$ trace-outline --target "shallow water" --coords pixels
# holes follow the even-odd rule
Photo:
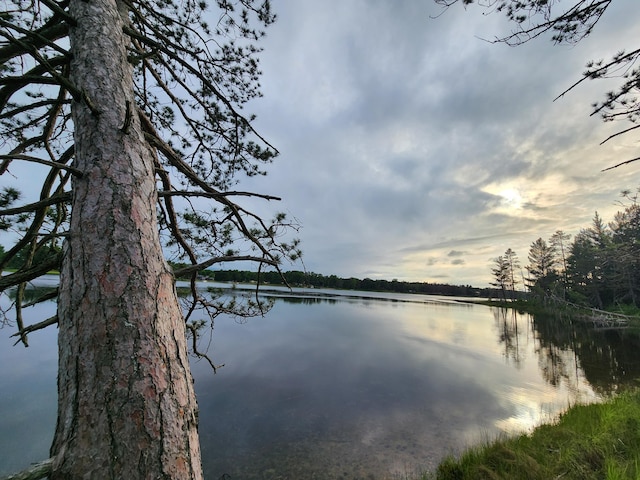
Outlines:
[[[608,352],[609,375],[602,366],[603,360],[586,356],[583,336],[575,348],[561,334],[566,328],[542,327],[529,316],[428,296],[360,293],[345,297],[336,292],[280,293],[268,315],[240,322],[228,317],[217,318],[208,352],[216,363],[225,363],[215,376],[205,361],[192,362],[200,410],[200,433],[206,478],[217,479],[227,473],[232,479],[323,478],[383,478],[431,468],[444,456],[501,432],[520,432],[553,418],[571,403],[595,401],[637,370],[636,353],[628,353],[629,362],[621,369],[620,357],[611,352],[626,348],[624,341],[610,347],[611,339],[595,334],[588,342],[604,342],[592,348],[596,356]],[[5,328],[0,334],[0,474],[23,468],[30,462],[46,458],[55,423],[56,329],[30,335],[31,348],[12,347]],[[33,322],[51,316],[56,305],[48,302],[33,313]],[[582,363],[599,366],[585,372]]]
[[[217,321],[212,354],[227,365],[215,376],[206,376],[206,367],[195,366],[201,414],[201,433],[205,468],[211,479],[227,473],[233,478],[361,478],[382,473],[397,474],[433,467],[442,457],[502,431],[524,431],[550,418],[571,403],[596,400],[597,396],[577,369],[575,377],[564,379],[554,386],[543,378],[528,317],[507,318],[521,326],[511,345],[501,341],[503,319],[489,308],[478,305],[442,303],[426,297],[421,303],[412,302],[333,298],[303,303],[278,301],[268,315],[241,325],[228,321]],[[567,361],[574,357],[566,351]]]

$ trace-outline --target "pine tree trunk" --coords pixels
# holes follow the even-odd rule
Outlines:
[[[145,142],[135,115],[130,116],[131,124],[126,128],[127,109],[134,106],[132,74],[125,49],[129,39],[122,33],[127,9],[117,0],[71,0],[70,11],[79,24],[71,29],[70,38],[72,54],[71,80],[84,94],[85,99],[75,101],[72,108],[75,133],[75,166],[84,172],[83,178],[75,179],[70,232],[65,248],[58,307],[59,336],[58,421],[51,452],[54,459],[52,479],[202,479],[197,428],[197,408],[188,359],[184,325],[171,272],[163,257],[157,229],[154,155]]]

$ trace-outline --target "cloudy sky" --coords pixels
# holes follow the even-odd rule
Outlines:
[[[598,143],[625,124],[605,124],[590,115],[590,106],[617,84],[604,81],[587,82],[556,102],[554,98],[579,79],[587,60],[607,58],[621,49],[635,47],[640,8],[638,0],[616,0],[591,36],[576,46],[556,46],[546,37],[516,48],[484,41],[510,32],[511,27],[500,14],[486,15],[482,8],[456,6],[443,13],[431,0],[327,0],[323,1],[275,0],[273,6],[280,19],[267,32],[262,59],[264,97],[251,106],[258,115],[256,126],[281,152],[266,177],[243,183],[245,187],[284,198],[276,207],[301,221],[305,269],[324,274],[487,286],[493,259],[512,247],[526,266],[529,246],[538,236],[546,239],[559,229],[572,234],[589,225],[596,209],[607,222],[618,209],[619,191],[638,187],[638,164],[601,174],[601,169],[638,155],[638,137],[627,135],[602,146]]]
[[[626,124],[605,124],[591,115],[591,105],[618,84],[601,81],[586,82],[556,102],[552,100],[579,79],[588,60],[606,59],[623,48],[635,48],[640,11],[638,0],[615,0],[591,36],[575,46],[555,46],[547,36],[517,48],[485,41],[509,33],[512,27],[500,13],[487,15],[486,9],[456,5],[445,12],[431,0],[272,0],[278,18],[262,43],[262,97],[247,108],[258,115],[255,128],[282,152],[265,177],[244,180],[239,188],[282,197],[282,201],[256,207],[266,217],[279,210],[300,221],[304,263],[283,266],[325,274],[487,286],[494,258],[512,247],[526,266],[529,246],[538,237],[548,239],[558,228],[572,234],[589,225],[596,209],[607,222],[619,208],[619,191],[640,187],[640,163],[603,173],[601,169],[639,155],[638,136],[626,135],[599,146],[600,142]],[[564,0],[559,7],[573,5],[573,0]]]

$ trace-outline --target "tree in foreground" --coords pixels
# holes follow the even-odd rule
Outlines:
[[[282,214],[268,222],[239,203],[242,198],[272,200],[277,198],[233,189],[241,175],[259,175],[277,153],[251,126],[251,117],[240,112],[244,104],[259,95],[257,41],[274,18],[268,1],[216,1],[206,16],[217,20],[213,27],[205,24],[205,2],[162,0],[6,0],[0,13],[0,173],[9,176],[17,162],[31,163],[30,181],[39,178],[39,198],[26,204],[16,188],[5,188],[0,197],[0,226],[17,239],[0,260],[1,272],[11,263],[17,270],[0,276],[0,292],[12,291],[12,309],[3,313],[25,345],[31,332],[57,323],[59,331],[58,419],[51,451],[50,479],[107,478],[155,478],[196,479],[202,477],[197,426],[197,408],[189,365],[186,330],[195,335],[205,313],[210,319],[230,306],[208,300],[195,290],[196,273],[216,263],[242,260],[277,268],[284,257],[298,257],[297,242],[284,243],[281,236],[288,225]],[[53,269],[61,270],[59,289],[33,300],[24,296],[27,284]],[[27,326],[22,312],[29,306],[54,296],[59,303],[56,316]],[[174,275],[190,276],[193,294],[183,313],[174,286]],[[187,267],[173,272],[165,260],[165,251]]]
[[[493,12],[503,13],[514,26],[512,33],[494,40],[513,46],[517,46],[544,35],[550,35],[553,42],[557,44],[574,44],[589,36],[614,0],[575,0],[571,2],[548,0],[434,0],[436,4],[448,8],[457,3],[467,5],[475,3]],[[605,139],[602,144],[620,135],[640,130],[640,100],[638,95],[640,90],[640,68],[638,64],[640,57],[640,48],[635,47],[630,50],[617,52],[608,60],[589,61],[581,78],[559,95],[558,99],[586,80],[612,78],[620,82],[617,89],[606,93],[603,101],[594,103],[592,115],[600,115],[605,122],[620,120],[626,120],[631,124]],[[615,163],[609,169],[640,160],[640,156]]]

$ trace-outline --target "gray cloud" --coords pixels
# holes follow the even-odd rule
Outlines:
[[[268,32],[262,60],[264,97],[251,107],[258,115],[257,128],[283,152],[266,178],[251,179],[246,186],[284,197],[280,208],[301,219],[306,268],[321,273],[363,277],[482,284],[490,282],[491,259],[513,247],[525,264],[529,244],[539,236],[548,237],[559,228],[572,233],[589,223],[596,208],[606,219],[613,213],[619,189],[636,186],[637,178],[631,169],[600,174],[600,170],[621,157],[636,155],[629,140],[598,147],[614,127],[589,116],[591,102],[600,99],[606,88],[598,82],[588,82],[555,103],[553,99],[578,78],[587,60],[612,55],[634,37],[637,24],[633,0],[617,1],[598,25],[593,36],[574,47],[556,47],[544,38],[518,48],[490,44],[478,38],[491,39],[511,29],[498,14],[484,16],[479,8],[453,8],[434,20],[440,9],[429,0],[394,2],[371,0],[309,2],[280,0],[276,6],[280,19]],[[465,252],[463,257],[448,257],[451,251]],[[452,265],[452,260],[464,260],[465,264]]]
[[[281,151],[267,176],[243,180],[239,188],[282,196],[281,204],[254,202],[247,206],[268,217],[275,211],[284,211],[301,221],[305,268],[322,274],[485,285],[490,281],[491,260],[512,247],[525,264],[529,244],[538,237],[547,238],[559,228],[573,234],[589,223],[596,209],[608,221],[614,213],[620,189],[637,187],[638,179],[634,166],[601,174],[600,169],[637,155],[637,145],[631,137],[597,145],[623,124],[604,124],[589,115],[591,102],[599,100],[612,85],[590,81],[554,103],[553,99],[578,79],[588,59],[607,58],[636,38],[638,15],[635,0],[617,0],[596,27],[593,36],[573,47],[555,46],[544,38],[515,49],[482,41],[510,31],[510,27],[499,14],[483,15],[482,8],[453,8],[436,18],[441,10],[430,0],[381,1],[369,0],[307,2],[280,0],[273,5],[280,19],[267,31],[261,65],[264,97],[253,102],[247,110],[257,114],[256,129]]]

